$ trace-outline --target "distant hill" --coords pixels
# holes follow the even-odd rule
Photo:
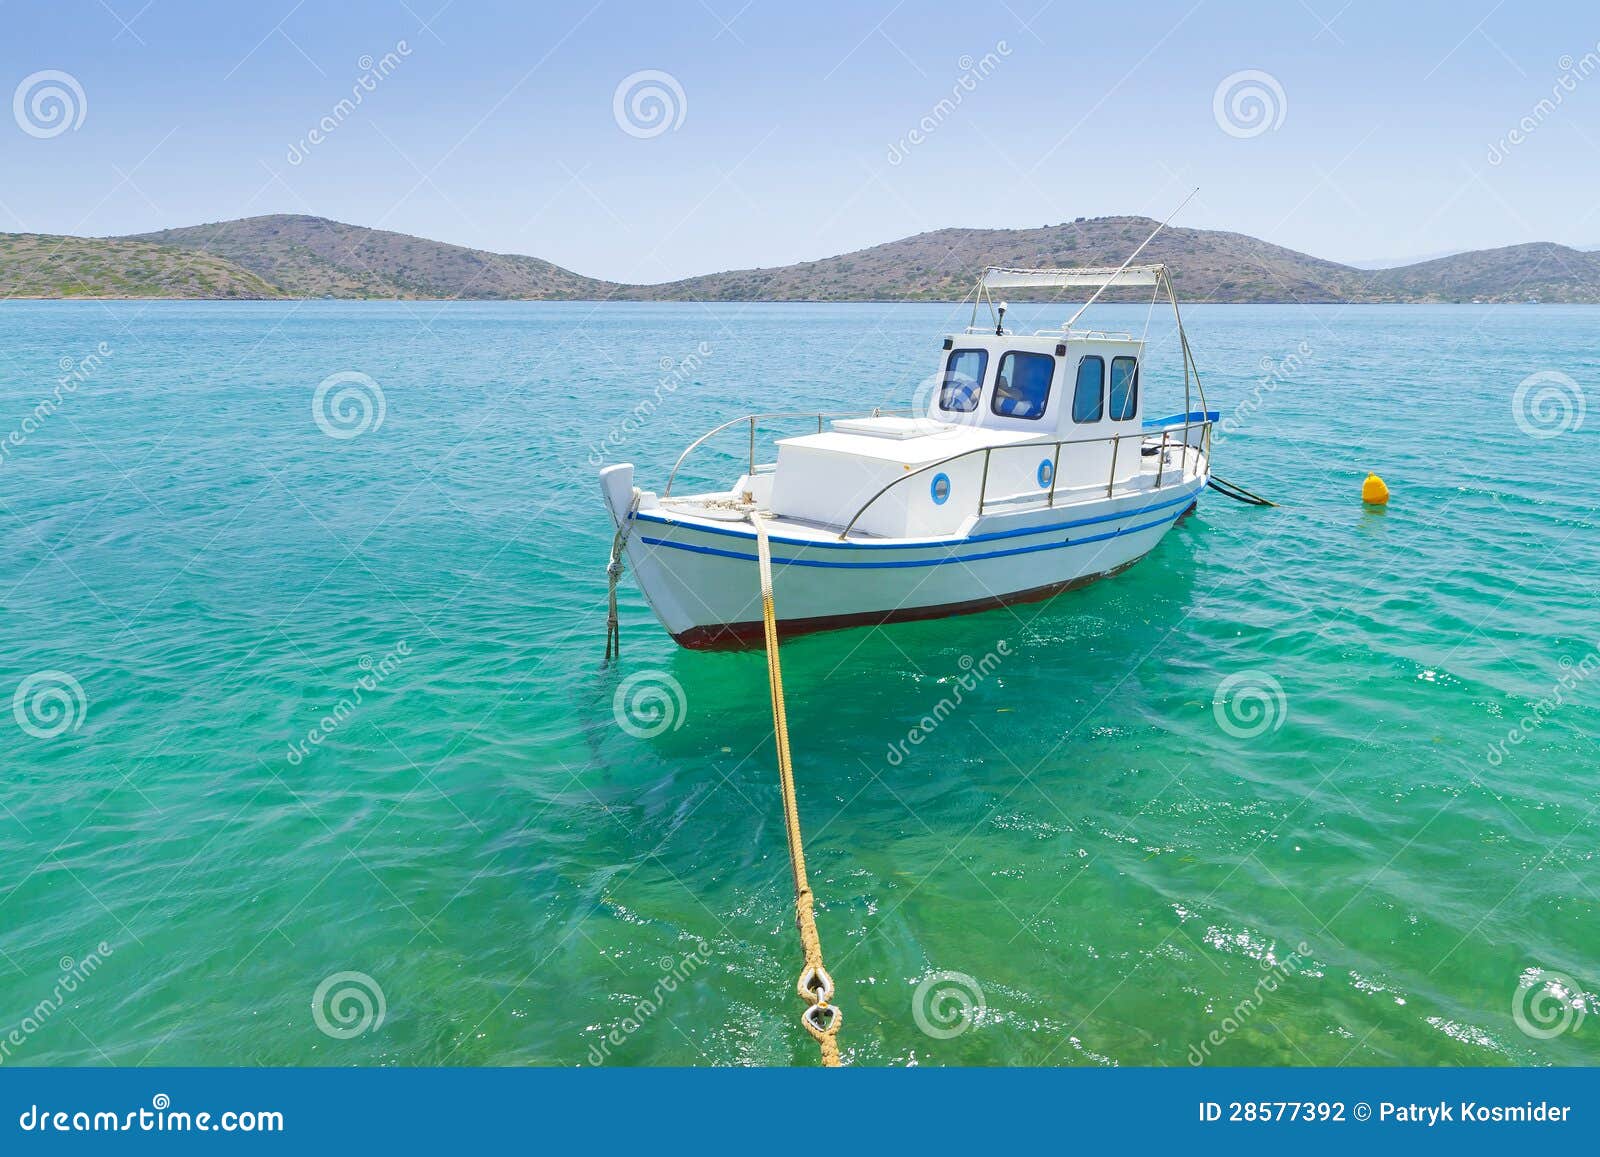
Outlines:
[[[0,234],[0,298],[267,298],[284,296],[280,289],[251,272],[217,256],[141,242],[33,234]]]
[[[1142,217],[1107,217],[1024,230],[943,229],[831,258],[771,269],[750,269],[709,275],[637,290],[640,296],[661,299],[752,300],[949,300],[962,298],[986,265],[1027,267],[1118,266],[1158,226],[1156,221]],[[1235,302],[1344,301],[1362,290],[1363,271],[1315,258],[1238,233],[1168,228],[1140,256],[1139,260],[1172,264],[1176,290],[1185,298]]]
[[[214,254],[247,269],[294,297],[525,299],[605,297],[612,284],[594,280],[533,257],[497,254],[303,215],[272,215],[161,231],[125,238]]]
[[[1600,255],[1550,243],[1534,243],[1459,254],[1366,274],[1371,288],[1388,300],[1407,301],[1506,300],[1519,301],[1533,299],[1546,302],[1600,302]]]
[[[0,296],[247,297],[425,299],[804,300],[954,300],[963,297],[986,265],[1037,267],[1120,264],[1157,224],[1139,215],[1085,219],[1033,229],[943,229],[824,259],[767,269],[740,269],[654,285],[627,285],[587,277],[534,257],[493,253],[304,215],[270,215],[117,238],[95,239],[0,234]],[[1600,255],[1545,242],[1478,251],[1371,271],[1321,259],[1235,232],[1173,228],[1163,231],[1139,259],[1169,263],[1183,300],[1221,302],[1600,302]]]

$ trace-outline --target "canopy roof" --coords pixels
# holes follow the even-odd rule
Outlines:
[[[1115,284],[1119,286],[1155,286],[1165,267],[1161,264],[1129,266],[1120,270],[1113,267],[1090,267],[1043,269],[1019,269],[991,267],[985,271],[981,283],[985,289],[1036,287],[1100,287]]]

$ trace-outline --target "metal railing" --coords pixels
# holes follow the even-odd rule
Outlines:
[[[1125,439],[1137,439],[1141,452],[1147,441],[1155,437],[1155,432],[1141,432],[1116,434],[1101,438],[1027,442],[976,448],[949,456],[902,475],[877,491],[854,514],[839,535],[840,542],[846,540],[850,532],[867,510],[889,491],[916,476],[978,454],[983,455],[983,468],[977,505],[977,516],[982,516],[987,500],[986,494],[991,458],[995,452],[1051,447],[1053,452],[1050,480],[1040,508],[1053,508],[1056,496],[1061,448],[1065,446],[1087,446],[1108,442],[1112,444],[1111,464],[1105,489],[1106,497],[1113,497],[1116,478],[1116,466],[1120,444]],[[1209,459],[1211,420],[1199,422],[1186,422],[1180,427],[1174,426],[1161,429],[1156,487],[1160,488],[1164,475],[1167,452],[1171,446],[1170,435],[1181,430],[1184,436],[1178,445],[1189,447],[1191,430],[1201,431],[1200,445],[1196,448],[1204,458]]]
[[[775,419],[815,418],[817,433],[823,432],[824,422],[837,419],[879,417],[901,414],[900,409],[876,407],[870,410],[829,412],[798,411],[751,414],[736,418],[715,427],[690,444],[679,456],[669,475],[661,497],[668,497],[679,469],[691,453],[715,435],[742,424],[748,424],[748,475],[753,477],[756,469],[755,454],[756,427],[758,422]],[[915,413],[908,406],[903,413],[914,418]]]

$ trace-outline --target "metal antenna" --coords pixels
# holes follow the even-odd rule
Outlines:
[[[1130,265],[1133,261],[1199,191],[1198,185],[1147,238],[1129,256],[1110,278],[1098,288],[1094,294],[1067,322],[1063,327],[1064,331],[1070,330],[1073,324]]]

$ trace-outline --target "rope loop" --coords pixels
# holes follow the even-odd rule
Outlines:
[[[842,1024],[843,1014],[837,1007],[824,1003],[810,1005],[801,1016],[802,1024],[810,1035],[820,1043],[831,1042],[837,1035]]]
[[[830,974],[821,964],[807,966],[798,980],[797,989],[800,996],[813,1004],[827,1005],[834,995],[835,987]]]

